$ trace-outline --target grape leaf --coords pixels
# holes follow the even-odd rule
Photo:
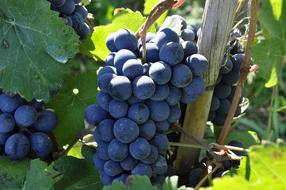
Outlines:
[[[255,63],[260,65],[260,72],[257,74],[268,81],[265,86],[269,88],[277,84],[277,80],[281,74],[282,70],[281,68],[284,56],[286,56],[286,10],[286,2],[278,0],[263,0],[261,9],[258,13],[258,19],[261,24],[265,38],[260,40],[260,42],[255,45],[252,50],[253,57]]]
[[[161,1],[159,0],[145,0],[144,7],[144,12],[143,10],[144,15],[148,15],[151,11],[154,6],[159,2]],[[156,22],[158,25],[162,25],[162,24],[166,18],[168,14],[168,11],[167,11],[161,15]]]
[[[25,182],[24,189],[31,190],[48,190],[52,189],[53,184],[53,180],[51,175],[50,177],[45,170],[47,167],[47,163],[43,162],[38,159],[34,160],[33,159],[30,163],[30,168],[27,173]]]
[[[105,190],[147,190],[145,189],[152,190],[158,190],[158,188],[153,186],[152,185],[148,177],[146,176],[131,176],[133,177],[126,179],[130,182],[128,182],[129,185],[127,186],[125,185],[121,182],[115,181],[117,182],[113,182],[113,184],[109,186],[106,186],[102,189]]]
[[[127,28],[134,32],[142,25],[145,20],[145,19],[139,11],[135,12],[122,10],[122,13],[120,13],[113,17],[112,23],[104,26],[99,26],[95,27],[90,39],[86,40],[81,46],[81,53],[84,55],[90,56],[96,60],[104,60],[106,57],[110,52],[106,46],[105,42],[107,37],[110,33],[115,32],[122,28]]]
[[[22,186],[24,182],[26,173],[28,168],[29,162],[29,160],[27,159],[20,161],[12,161],[7,158],[8,157],[1,156],[0,159],[0,189],[22,189]]]
[[[96,70],[90,70],[90,71],[82,73],[76,76],[71,76],[70,74],[66,74],[63,87],[60,91],[57,96],[54,97],[48,105],[48,107],[54,109],[56,114],[58,118],[58,124],[54,132],[57,140],[58,144],[62,146],[71,143],[79,133],[84,127],[84,110],[88,105],[96,102],[97,88],[97,77]]]
[[[49,90],[61,87],[63,75],[64,63],[78,52],[78,47],[79,41],[77,36],[71,27],[67,26],[64,19],[60,18],[56,12],[50,10],[50,2],[43,0],[16,1],[6,0],[0,0],[0,55],[1,59],[0,66],[0,87],[5,91],[18,93],[29,100],[35,98],[47,101],[49,98]]]
[[[262,190],[284,190],[286,186],[286,170],[285,172],[286,164],[286,147],[279,147],[278,145],[270,144],[260,145],[253,146],[250,150],[249,155],[249,159],[242,159],[240,168],[238,171],[238,175],[234,177],[225,177],[216,179],[213,181],[214,185],[213,187],[205,188],[203,189],[212,190],[237,190],[241,189]]]
[[[160,28],[160,30],[159,31],[165,28],[170,28],[174,31],[179,35],[181,35],[182,28],[186,26],[186,22],[184,18],[178,15],[171,15],[173,16],[168,16]]]

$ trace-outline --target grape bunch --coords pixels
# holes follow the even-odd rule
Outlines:
[[[244,55],[242,46],[239,42],[235,39],[230,42],[228,49],[230,50],[227,52],[226,57],[222,66],[214,89],[214,93],[211,104],[209,116],[208,120],[211,121],[216,125],[223,125],[225,121],[231,105],[234,95],[236,88],[236,84],[240,77],[240,67],[244,60],[245,55]],[[241,115],[241,108],[239,105],[236,111],[235,116]],[[236,29],[232,34],[233,35],[240,36],[240,32]],[[240,103],[241,103],[243,98],[241,96]]]
[[[108,185],[117,180],[124,182],[129,175],[145,175],[151,178],[152,183],[159,186],[164,180],[164,176],[167,170],[166,154],[168,149],[169,143],[166,132],[172,124],[177,122],[181,116],[180,102],[187,104],[192,102],[205,91],[205,84],[202,76],[206,71],[208,67],[208,62],[205,57],[197,53],[198,48],[194,42],[181,39],[173,30],[166,28],[156,33],[148,33],[146,39],[146,59],[142,59],[142,45],[132,32],[126,29],[122,29],[109,35],[106,40],[106,45],[111,52],[107,57],[105,61],[106,65],[99,70],[98,75],[98,86],[100,90],[97,96],[97,104],[93,104],[88,106],[85,111],[85,120],[90,124],[96,126],[94,133],[94,138],[98,145],[96,153],[94,156],[94,164],[101,174],[101,180],[104,185]]]
[[[49,0],[51,4],[51,9],[55,11],[59,12],[59,16],[65,18],[67,22],[67,24],[73,28],[80,37],[81,40],[86,38],[90,33],[90,28],[88,24],[84,21],[87,19],[88,14],[88,10],[81,4],[81,0]]]
[[[26,156],[44,158],[50,155],[54,149],[54,145],[52,140],[49,136],[52,130],[56,127],[57,119],[55,115],[52,111],[44,109],[43,102],[34,100],[30,102],[26,101],[18,95],[12,95],[4,93],[0,93],[0,152],[8,157],[13,160],[20,160],[26,157]]]

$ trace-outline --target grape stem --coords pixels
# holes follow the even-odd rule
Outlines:
[[[248,73],[249,73],[251,57],[251,50],[255,36],[256,31],[256,27],[257,17],[256,17],[259,5],[258,0],[252,0],[251,5],[251,11],[248,36],[246,49],[245,54],[245,58],[240,68],[241,72],[240,77],[235,93],[231,106],[230,111],[229,111],[222,130],[217,141],[220,144],[224,144],[224,142],[230,130],[231,124],[236,111],[237,107],[239,103],[239,100],[242,94],[242,90],[245,85],[247,78]]]
[[[151,11],[147,19],[146,20],[137,31],[135,35],[136,35],[136,37],[141,39],[142,46],[143,50],[142,55],[143,60],[147,59],[146,58],[146,35],[148,30],[156,21],[161,15],[169,9],[171,9],[177,2],[177,0],[162,0],[156,4]]]

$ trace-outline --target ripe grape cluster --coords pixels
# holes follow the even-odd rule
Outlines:
[[[81,0],[49,0],[51,4],[51,9],[60,13],[60,17],[62,17],[66,19],[68,25],[74,28],[74,29],[80,37],[80,39],[83,39],[87,37],[90,33],[90,28],[88,24],[84,21],[87,19],[88,14],[88,10],[81,4]]]
[[[43,102],[38,101],[34,100],[30,102],[26,101],[18,95],[12,95],[4,93],[0,93],[0,152],[6,155],[11,159],[16,160],[20,160],[27,156],[44,158],[50,154],[53,150],[54,146],[53,142],[49,136],[52,130],[56,127],[57,121],[55,114],[51,111],[44,109]]]
[[[123,29],[111,34],[107,37],[106,44],[111,53],[105,58],[106,65],[98,71],[98,86],[100,90],[97,96],[97,104],[93,104],[87,107],[85,111],[85,118],[88,123],[95,126],[94,137],[98,145],[96,153],[94,157],[94,165],[100,172],[101,176],[101,180],[104,185],[109,185],[115,180],[124,182],[128,175],[145,175],[151,178],[152,183],[158,185],[164,181],[164,176],[167,170],[166,154],[168,149],[169,143],[166,132],[171,125],[179,120],[181,116],[180,102],[187,104],[192,102],[205,91],[205,84],[202,76],[208,67],[208,62],[205,57],[197,53],[198,48],[194,42],[194,38],[184,37],[181,39],[172,29],[166,28],[156,33],[148,33],[146,39],[146,59],[142,59],[142,44],[130,30]]]
[[[211,104],[209,116],[208,120],[212,122],[217,125],[223,125],[230,109],[231,104],[233,99],[236,88],[236,83],[238,82],[240,75],[240,67],[243,62],[245,56],[243,52],[242,45],[235,39],[230,42],[229,47],[229,52],[227,52],[226,57],[222,66],[215,86],[214,93]],[[241,108],[239,105],[236,111],[235,116],[241,115]],[[238,36],[240,35],[240,31],[236,30],[231,34]],[[242,96],[240,102],[240,104],[242,100]]]

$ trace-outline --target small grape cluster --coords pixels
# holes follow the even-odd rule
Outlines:
[[[27,156],[44,158],[50,155],[54,148],[53,142],[49,135],[54,128],[56,127],[57,121],[55,114],[51,111],[44,109],[43,102],[34,100],[30,102],[26,101],[18,95],[12,95],[4,93],[0,93],[0,142],[1,152],[7,156],[11,159],[16,160],[21,160]]]
[[[51,9],[60,13],[60,17],[62,17],[66,19],[68,25],[74,28],[74,29],[80,37],[81,40],[86,38],[90,33],[90,28],[88,24],[84,21],[87,19],[88,14],[88,10],[81,4],[81,0],[49,0],[51,4]]]
[[[215,86],[214,93],[211,104],[209,116],[208,120],[212,122],[217,125],[223,125],[225,121],[231,105],[234,95],[236,88],[236,84],[240,77],[240,67],[244,60],[245,55],[244,55],[242,47],[238,40],[235,39],[230,42],[229,46],[229,50],[223,64]],[[235,116],[239,116],[241,113],[241,108],[239,105],[236,111]],[[236,30],[236,35],[240,35],[240,32]],[[240,103],[241,103],[243,99],[241,96]]]
[[[92,125],[97,126],[94,132],[94,138],[98,145],[96,153],[94,157],[94,164],[101,174],[101,180],[104,185],[109,185],[115,180],[124,182],[129,175],[145,175],[151,178],[152,183],[158,185],[164,181],[164,176],[167,170],[166,154],[168,149],[169,143],[166,132],[172,124],[177,122],[181,116],[180,102],[187,104],[192,102],[205,91],[205,83],[202,76],[207,70],[208,66],[208,62],[205,57],[197,53],[198,49],[196,45],[192,40],[185,41],[185,36],[182,40],[172,29],[166,28],[156,33],[148,33],[146,39],[146,57],[143,62],[142,55],[142,44],[130,30],[123,29],[111,34],[107,37],[106,44],[111,53],[105,58],[106,65],[98,71],[98,84],[100,91],[97,96],[97,104],[93,104],[87,107],[85,111],[85,118],[88,123]]]

